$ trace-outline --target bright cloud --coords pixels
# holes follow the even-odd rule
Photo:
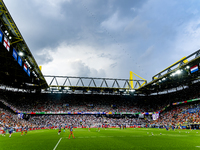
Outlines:
[[[112,64],[117,62],[117,59],[113,59],[118,57],[118,54],[114,54],[112,57],[109,51],[103,53],[101,52],[95,51],[93,47],[91,47],[83,45],[75,45],[73,46],[62,43],[57,49],[56,51],[52,51],[48,54],[52,57],[52,61],[43,65],[43,73],[53,75],[58,75],[81,76],[100,77],[104,77],[109,76],[109,74],[114,70],[110,70],[112,65]]]

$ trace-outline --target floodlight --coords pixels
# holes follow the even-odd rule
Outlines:
[[[65,87],[66,91],[67,90],[71,89],[69,87]]]
[[[10,35],[9,37],[10,41],[12,38]]]
[[[19,54],[19,56],[23,56],[24,54],[24,53],[20,51]]]
[[[176,73],[176,74],[180,74],[181,72],[181,70],[177,70]]]
[[[134,92],[136,90],[131,89],[133,90],[130,90],[130,92]]]
[[[191,66],[186,66],[186,69],[189,69],[190,67]]]

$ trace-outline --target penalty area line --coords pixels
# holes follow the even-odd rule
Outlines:
[[[62,139],[63,138],[60,138],[53,150],[57,150],[56,149],[58,145]]]

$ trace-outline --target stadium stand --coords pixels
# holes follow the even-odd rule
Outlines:
[[[119,127],[120,124],[125,124],[129,127],[134,126],[139,126],[141,127],[147,125],[150,127],[154,127],[163,126],[167,124],[171,126],[172,125],[178,126],[180,124],[185,128],[192,125],[197,128],[196,124],[200,123],[199,122],[199,109],[200,109],[198,100],[190,103],[185,102],[190,99],[199,98],[198,84],[194,84],[190,88],[172,93],[160,95],[143,97],[136,97],[133,101],[130,97],[118,96],[110,96],[88,95],[84,95],[48,94],[41,94],[37,95],[28,93],[14,92],[1,90],[1,107],[5,107],[0,111],[2,112],[11,118],[11,122],[15,124],[23,124],[34,125],[40,127],[58,126],[60,124],[66,125],[73,124],[77,127],[86,127],[90,124],[95,127],[99,124],[105,124],[111,127]],[[149,112],[160,112],[160,115],[158,119],[154,121],[152,118],[151,114],[145,115],[144,114],[144,118],[138,118],[138,115],[132,115],[135,113],[140,113]],[[25,122],[16,119],[17,117],[16,111],[26,112],[29,116]],[[80,115],[76,112],[107,112],[103,115],[97,114]],[[30,112],[50,112],[55,115],[45,115],[30,114]],[[61,112],[69,112],[74,112],[67,115],[57,115]],[[108,112],[117,112],[120,114],[111,114]],[[0,121],[9,124],[8,121]],[[126,112],[128,114],[122,114],[122,112]],[[178,106],[177,102],[181,103]]]

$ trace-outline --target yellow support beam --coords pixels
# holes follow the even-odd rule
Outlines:
[[[133,85],[133,75],[130,70],[130,81],[129,82],[132,90],[134,88]]]
[[[129,72],[135,75],[141,79],[146,81],[146,80],[138,75],[131,71]]]
[[[13,42],[11,42],[11,45],[19,42],[23,41],[23,39],[18,39],[20,40],[17,40]]]
[[[158,73],[159,74],[165,71],[177,63],[184,59],[185,59],[183,62],[186,63],[188,62],[188,60],[184,58],[187,58],[185,56],[179,60],[171,65],[165,69]],[[180,67],[180,64],[179,65]]]
[[[146,80],[138,75],[131,71],[130,71],[130,80],[129,83],[131,87],[131,89],[134,89],[135,90],[134,88],[134,85],[133,85],[133,78],[134,78],[134,80],[136,80],[135,76],[139,77],[141,79],[144,81],[141,85],[138,84],[138,82],[136,83],[136,86],[138,84],[139,87],[138,89],[140,88],[147,83],[147,80]],[[135,75],[135,76],[134,75]]]
[[[42,70],[42,66],[39,66],[40,72]]]

